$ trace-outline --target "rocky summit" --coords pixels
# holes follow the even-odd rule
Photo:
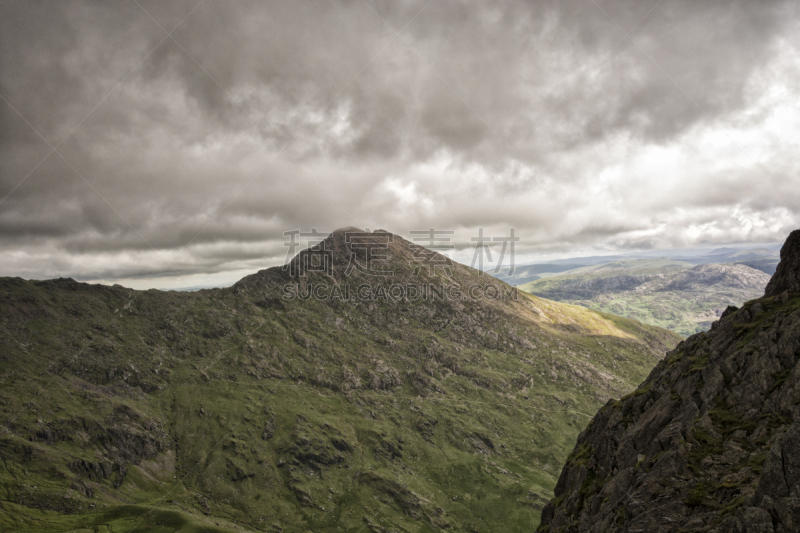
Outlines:
[[[551,497],[559,469],[591,415],[607,401],[631,391],[679,337],[665,330],[618,317],[515,292],[504,283],[390,233],[346,228],[296,255],[286,267],[270,268],[246,277],[230,288],[186,292],[144,291],[59,280],[0,278],[0,531],[204,531],[333,532],[530,531],[536,527],[544,503]]]
[[[608,401],[583,432],[561,472],[552,500],[544,508],[539,532],[664,532],[790,533],[800,531],[800,284],[800,230],[792,232],[781,250],[781,261],[762,298],[745,303],[741,308],[729,307],[709,332],[692,335],[667,354],[638,389],[621,399]]]

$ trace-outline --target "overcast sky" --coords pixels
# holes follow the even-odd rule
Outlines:
[[[222,284],[285,260],[284,231],[347,227],[382,228],[401,235],[428,227],[455,231],[456,257],[469,262],[473,235],[501,236],[516,228],[518,256],[535,257],[754,242],[779,242],[800,223],[800,21],[798,2],[685,0],[455,1],[179,1],[147,0],[104,2],[0,0],[0,274],[36,278],[65,276],[137,287],[174,287]]]

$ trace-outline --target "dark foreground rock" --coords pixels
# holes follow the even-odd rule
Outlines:
[[[608,401],[579,438],[576,447],[564,467],[554,492],[555,498],[544,507],[539,532],[668,532],[691,531],[751,533],[786,533],[800,531],[800,370],[797,365],[800,354],[800,231],[792,232],[781,252],[781,262],[763,297],[747,303],[741,309],[729,308],[709,332],[694,335],[669,352],[638,390],[618,401]]]
[[[794,292],[800,291],[800,230],[795,230],[790,235],[781,250],[781,261],[778,266],[777,270],[767,287],[765,293],[766,296],[776,296],[781,294],[785,291]]]

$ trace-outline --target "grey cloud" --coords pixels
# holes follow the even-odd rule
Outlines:
[[[228,93],[247,86],[264,86],[275,92],[288,107],[312,98],[320,108],[342,91],[357,107],[354,117],[367,133],[396,122],[411,108],[408,102],[399,103],[396,94],[414,92],[409,83],[425,84],[420,120],[440,143],[455,149],[469,149],[503,129],[530,100],[519,94],[519,71],[534,67],[544,79],[562,73],[553,69],[541,58],[549,51],[531,42],[551,16],[560,23],[557,40],[545,43],[575,57],[584,54],[607,58],[614,70],[598,87],[589,82],[572,95],[597,107],[563,106],[590,114],[585,134],[602,134],[610,128],[638,127],[646,134],[663,137],[678,132],[694,121],[740,103],[742,84],[753,67],[761,62],[772,43],[766,36],[773,34],[786,14],[782,2],[598,2],[573,2],[553,4],[508,2],[498,14],[484,4],[434,2],[409,28],[405,37],[393,43],[367,68],[374,76],[356,76],[390,40],[394,33],[362,2],[333,3],[275,2],[237,3],[235,9],[228,4],[208,0],[175,31],[175,40],[163,43],[143,65],[144,80],[178,76],[186,93],[211,117],[230,127],[241,127],[246,118],[229,100]],[[60,12],[18,13],[8,32],[13,58],[29,58],[27,62],[12,61],[5,81],[29,78],[31,61],[45,59],[48,83],[37,83],[36,100],[56,121],[72,110],[65,99],[97,96],[97,75],[134,61],[136,55],[123,44],[137,43],[133,50],[142,54],[165,35],[131,5],[106,7],[60,7]],[[373,80],[389,76],[396,62],[412,76],[394,80],[406,87],[382,87]],[[74,11],[88,15],[84,24],[108,29],[90,38],[81,38]],[[178,21],[181,10],[173,6],[169,15],[153,14],[167,30]],[[392,27],[424,3],[412,3],[400,14],[383,12]],[[596,106],[607,88],[623,94],[610,107]],[[70,70],[65,56],[76,51],[84,52],[83,66]],[[82,50],[102,40],[103,53]],[[16,82],[5,91],[12,93],[31,86]],[[31,39],[38,46],[22,50],[21,42]],[[416,52],[398,57],[404,43]],[[413,72],[421,64],[431,65],[426,73]],[[27,75],[12,77],[16,67]],[[632,28],[631,42],[622,36]],[[441,87],[440,77],[454,88]],[[191,4],[178,4],[188,12]],[[159,4],[143,4],[148,10]]]
[[[179,250],[195,239],[180,269],[214,272],[238,258],[244,261],[278,256],[285,229],[369,224],[397,231],[434,224],[452,209],[446,222],[460,228],[510,225],[528,229],[538,246],[589,244],[592,239],[649,242],[630,233],[660,227],[647,210],[669,213],[677,201],[700,209],[741,207],[773,217],[775,208],[796,209],[796,167],[783,155],[769,165],[780,178],[761,188],[764,177],[747,169],[717,188],[709,181],[662,198],[620,199],[621,213],[613,213],[583,195],[612,159],[601,150],[586,152],[621,135],[641,144],[669,145],[694,127],[710,127],[749,103],[745,90],[752,74],[776,53],[776,39],[790,36],[798,15],[791,2],[582,0],[566,2],[345,1],[339,2],[205,2],[184,20],[197,2],[139,1],[147,13],[131,2],[35,2],[6,0],[0,3],[0,94],[52,145],[80,125],[59,149],[81,177],[55,153],[16,187],[50,149],[8,105],[0,101],[0,199],[13,191],[0,206],[0,242],[7,251],[82,257],[90,254]],[[415,185],[418,201],[404,203],[385,188],[389,179]],[[459,179],[472,185],[474,164],[488,173],[463,203]],[[451,161],[447,176],[424,166],[442,154]],[[257,242],[266,247],[256,254],[239,247]],[[176,27],[173,43],[146,13],[168,31]],[[225,253],[200,247],[231,244]],[[133,271],[126,266],[108,274]]]

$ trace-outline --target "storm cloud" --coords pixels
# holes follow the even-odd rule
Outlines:
[[[520,252],[673,247],[720,243],[779,241],[800,224],[800,177],[796,155],[800,132],[800,12],[791,1],[592,0],[479,2],[457,1],[133,1],[103,2],[0,0],[0,242],[4,257],[1,274],[37,278],[63,276],[140,286],[177,287],[231,282],[244,273],[284,262],[284,232],[295,229],[329,231],[344,226],[383,228],[399,234],[430,227],[456,231],[454,241],[467,261],[479,227],[496,236],[515,228]]]

